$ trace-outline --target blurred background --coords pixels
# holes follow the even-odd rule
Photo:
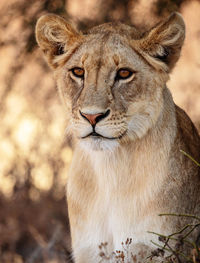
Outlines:
[[[186,39],[183,49],[181,58],[171,76],[168,86],[171,90],[175,101],[178,105],[185,109],[198,128],[200,127],[200,1],[194,0],[28,0],[0,0],[0,142],[0,263],[19,263],[48,262],[55,263],[70,262],[70,240],[67,213],[67,207],[65,199],[65,186],[69,166],[72,156],[72,152],[69,139],[65,137],[65,130],[67,126],[52,75],[35,41],[34,32],[36,20],[43,14],[50,12],[58,14],[73,22],[79,29],[83,30],[100,23],[117,20],[130,24],[134,24],[142,30],[150,28],[154,24],[174,11],[181,11],[186,23]]]

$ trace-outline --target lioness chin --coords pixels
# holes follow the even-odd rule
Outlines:
[[[200,138],[194,126],[186,113],[174,104],[171,94],[166,85],[170,73],[179,58],[185,35],[185,27],[184,22],[180,14],[174,13],[164,21],[158,24],[150,30],[144,33],[139,32],[136,28],[119,23],[108,23],[95,27],[84,33],[78,32],[62,18],[52,14],[44,15],[38,20],[36,28],[36,38],[47,59],[49,65],[53,68],[59,91],[69,122],[68,130],[74,141],[74,155],[67,181],[67,197],[72,240],[73,255],[76,263],[95,263],[100,261],[98,247],[101,242],[108,242],[108,251],[123,250],[122,241],[132,237],[132,242],[129,248],[136,262],[144,261],[154,247],[150,240],[158,242],[156,236],[146,231],[152,231],[166,235],[177,231],[186,224],[193,222],[187,217],[159,217],[159,213],[176,213],[200,215],[200,176],[198,167],[188,158],[182,154],[180,150],[184,151],[200,162]]]

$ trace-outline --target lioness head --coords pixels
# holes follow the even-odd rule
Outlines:
[[[70,123],[69,128],[74,137],[82,144],[94,149],[109,149],[120,144],[141,138],[155,125],[163,111],[163,91],[169,74],[179,57],[185,34],[185,28],[183,20],[180,14],[174,13],[166,20],[160,23],[147,32],[143,33],[138,32],[135,28],[119,23],[108,23],[93,28],[84,34],[77,31],[61,17],[52,14],[44,15],[38,20],[36,28],[36,35],[37,41],[54,71],[60,95],[70,117]]]

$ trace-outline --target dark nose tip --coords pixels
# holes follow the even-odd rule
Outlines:
[[[80,111],[80,115],[88,121],[89,121],[89,122],[92,126],[96,125],[96,123],[105,118],[109,115],[110,111],[111,110],[107,110],[105,113],[89,114],[84,113]]]

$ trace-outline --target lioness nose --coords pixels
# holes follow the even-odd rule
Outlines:
[[[111,110],[107,110],[105,113],[89,114],[84,113],[80,111],[80,115],[84,118],[90,122],[90,124],[94,126],[95,124],[96,126],[96,123],[105,118],[109,115],[110,111]]]

